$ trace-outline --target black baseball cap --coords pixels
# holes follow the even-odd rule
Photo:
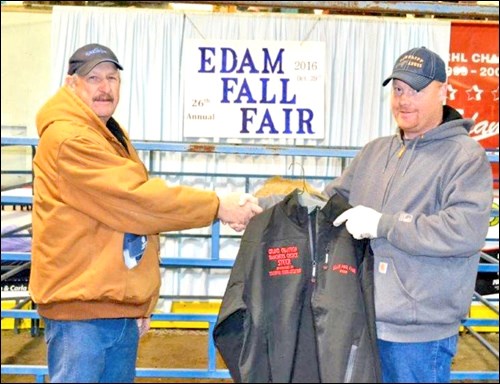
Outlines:
[[[82,76],[87,74],[97,65],[103,62],[111,62],[115,64],[118,69],[123,70],[123,67],[120,65],[116,56],[109,48],[99,44],[88,44],[76,50],[70,58],[69,61],[68,74],[72,75],[75,73]]]

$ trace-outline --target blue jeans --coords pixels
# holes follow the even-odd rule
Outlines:
[[[45,338],[47,345],[48,372],[51,382],[64,383],[118,383],[134,381],[139,337],[138,327],[135,319],[101,319],[78,321],[68,321],[52,320],[44,318],[45,326]]]
[[[390,342],[378,339],[378,345],[382,369],[383,382],[388,383],[450,383],[451,366],[452,360],[456,352],[458,338],[458,334],[447,338],[429,342],[407,343]]]

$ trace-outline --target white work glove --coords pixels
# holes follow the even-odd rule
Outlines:
[[[365,238],[372,239],[377,237],[377,230],[380,219],[382,215],[381,213],[371,208],[359,205],[347,210],[337,217],[333,223],[333,225],[338,226],[345,222],[347,231],[356,239],[360,240]]]

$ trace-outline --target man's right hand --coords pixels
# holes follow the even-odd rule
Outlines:
[[[243,194],[235,192],[223,195],[218,195],[220,203],[217,217],[223,224],[227,224],[234,230],[238,232],[243,231],[251,218],[257,214],[262,212],[263,210],[258,204],[258,199],[250,194],[245,193]]]

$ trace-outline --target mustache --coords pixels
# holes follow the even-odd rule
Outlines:
[[[93,101],[100,101],[98,102],[106,101],[113,102],[114,100],[113,96],[108,94],[102,94],[104,95],[100,95],[94,98],[93,97]]]

